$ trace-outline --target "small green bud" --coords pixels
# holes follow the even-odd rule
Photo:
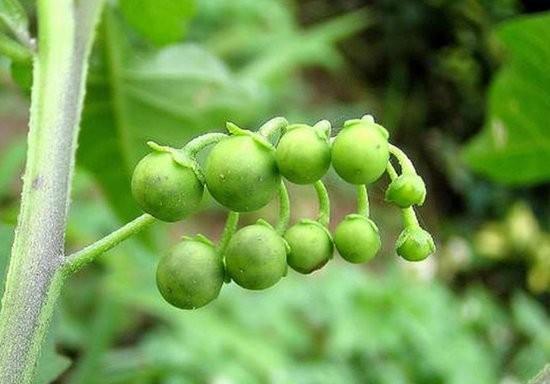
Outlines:
[[[327,133],[320,129],[303,124],[299,124],[289,126],[279,142],[276,151],[276,158],[278,167],[282,175],[290,181],[297,184],[311,184],[321,179],[329,169],[331,161],[331,151]]]
[[[165,256],[159,262],[156,275],[158,289],[165,300],[176,307],[183,309],[193,309],[201,307],[218,297],[220,291],[224,281],[224,269],[222,260],[211,243],[203,237],[199,236],[195,238],[187,238],[178,244]]]
[[[385,171],[389,158],[389,152],[388,133],[383,127],[375,123],[371,117],[358,120],[351,120],[345,123],[344,127],[337,135],[332,146],[332,164],[339,176],[347,182],[356,185],[369,184],[377,180]]]
[[[423,260],[435,252],[436,248],[432,236],[425,230],[418,226],[409,226],[402,231],[396,242],[396,251],[398,255],[409,261],[419,261]]]
[[[349,262],[354,263],[359,263],[368,261],[374,257],[381,247],[381,242],[377,226],[372,220],[362,215],[355,214],[351,214],[346,216],[344,220],[337,226],[334,237],[334,241],[340,255]]]
[[[415,205],[423,205],[426,195],[426,188],[423,179],[416,174],[402,174],[392,181],[386,190],[385,199],[387,201],[395,204],[401,208],[406,208]]]
[[[233,235],[225,252],[226,268],[232,280],[242,287],[253,290],[260,290],[268,288],[274,285],[286,274],[287,268],[286,260],[287,250],[287,245],[285,241],[273,228],[261,222],[256,224],[250,225],[242,228]]]
[[[139,162],[134,171],[131,184],[132,194],[139,205],[144,211],[161,220],[169,222],[177,221],[194,212],[198,209],[201,202],[204,190],[204,185],[199,179],[193,166],[193,162],[183,154],[172,148],[159,146],[153,143],[148,144],[155,150]]]
[[[290,247],[290,252],[287,258],[288,265],[298,272],[304,274],[308,274],[323,267],[329,261],[332,256],[334,247],[332,239],[328,230],[319,223],[312,220],[302,220],[287,230],[284,236]]]

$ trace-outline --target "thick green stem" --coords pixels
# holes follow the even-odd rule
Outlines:
[[[359,185],[356,187],[357,191],[357,213],[366,217],[369,217],[370,213],[368,196],[367,187],[364,185]]]
[[[282,179],[281,181],[279,191],[279,215],[276,230],[281,236],[285,232],[289,222],[290,218],[290,204],[288,192],[286,186]]]
[[[41,346],[55,303],[63,282],[62,266],[64,258],[64,237],[78,130],[83,101],[88,59],[95,25],[99,17],[102,0],[75,1],[71,0],[38,0],[37,5],[38,15],[39,49],[34,61],[34,67],[29,130],[27,161],[23,182],[22,200],[0,315],[0,384],[28,383],[32,381]]]
[[[317,221],[323,226],[328,227],[330,220],[330,200],[327,189],[321,180],[314,183],[314,187],[316,191],[319,204],[319,213]]]
[[[148,226],[156,221],[154,217],[148,214],[144,214],[115,231],[81,250],[67,257],[63,267],[64,274],[68,275],[77,271],[87,264],[91,262],[100,255],[111,249],[123,241],[145,229]]]
[[[192,156],[196,156],[201,150],[210,145],[215,144],[228,136],[222,133],[208,133],[202,135],[195,138],[185,145],[183,149]]]
[[[234,233],[236,232],[238,224],[240,214],[237,212],[231,211],[228,215],[223,232],[220,239],[218,246],[218,253],[223,256],[230,241]]]
[[[390,144],[389,145],[389,149],[390,153],[396,157],[398,161],[401,168],[401,172],[404,173],[409,173],[416,174],[416,171],[414,166],[412,162],[404,152],[400,149],[394,145]]]

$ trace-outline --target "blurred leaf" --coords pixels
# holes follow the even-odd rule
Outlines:
[[[196,4],[195,0],[120,0],[119,3],[122,11],[128,23],[144,36],[159,45],[177,42],[182,39],[185,29],[185,25],[195,12]]]
[[[21,172],[23,167],[26,153],[26,141],[22,138],[11,141],[4,152],[0,153],[0,200],[7,197],[10,191],[10,186],[19,172]]]
[[[24,7],[16,0],[0,0],[0,23],[9,29],[18,38],[22,38],[28,41],[28,19]]]
[[[550,136],[548,136],[548,112],[550,108],[550,73],[548,69],[550,62],[550,14],[546,13],[517,19],[502,25],[497,31],[497,35],[504,45],[509,55],[507,63],[494,80],[490,89],[488,118],[484,129],[465,148],[464,155],[469,165],[475,170],[499,182],[514,184],[533,184],[550,180]]]
[[[46,340],[42,348],[42,350],[38,364],[36,378],[34,382],[36,384],[49,384],[55,381],[71,364],[71,360],[67,357],[58,354],[55,349],[55,327],[50,329],[46,337]]]
[[[157,51],[141,53],[133,52],[125,39],[125,31],[116,16],[111,12],[106,12],[101,43],[103,50],[97,52],[86,99],[78,157],[79,163],[95,175],[114,209],[122,219],[127,220],[136,216],[138,211],[130,193],[130,178],[135,164],[148,150],[146,142],[150,140],[176,147],[182,146],[193,134],[222,127],[225,120],[232,117],[245,122],[255,110],[260,98],[244,84],[238,83],[221,61],[197,45],[187,44],[172,45]]]

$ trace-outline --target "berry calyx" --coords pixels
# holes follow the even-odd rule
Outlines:
[[[388,133],[383,127],[375,123],[371,117],[365,117],[359,120],[351,120],[346,122],[343,128],[336,137],[332,146],[332,163],[334,168],[340,177],[349,183],[358,185],[371,183],[377,180],[385,171],[389,158],[389,154]]]
[[[165,300],[174,306],[183,309],[194,309],[202,307],[218,297],[220,291],[224,281],[224,269],[222,260],[211,242],[200,235],[194,238],[186,238],[178,244],[165,256],[159,262],[156,274],[157,287]]]
[[[260,290],[268,288],[274,285],[286,274],[287,268],[286,260],[287,250],[287,245],[284,240],[273,228],[263,221],[259,221],[258,223],[244,227],[235,233],[228,244],[225,254],[225,259],[227,271],[232,280],[242,287],[253,290]]]
[[[426,231],[420,227],[415,225],[416,226],[407,226],[400,234],[396,242],[396,251],[399,256],[409,261],[422,261],[435,252],[436,248],[432,236]]]
[[[134,171],[131,184],[132,193],[139,206],[146,212],[161,220],[169,222],[175,222],[198,210],[204,191],[204,186],[200,179],[195,163],[184,153],[169,147],[160,146],[150,141],[149,145],[154,151],[144,157],[137,165]]]
[[[299,222],[287,230],[284,236],[289,245],[290,251],[287,257],[288,265],[298,272],[304,274],[308,274],[323,267],[332,257],[334,246],[330,233],[326,228],[316,221],[304,219]]]
[[[425,184],[421,177],[416,174],[403,174],[392,180],[387,189],[385,195],[385,201],[393,203],[402,208],[406,208],[415,205],[423,205],[426,195],[426,189]]]
[[[258,135],[251,132],[242,130],[235,126],[230,125],[233,135],[222,140],[216,145],[209,154],[206,162],[205,173],[206,183],[209,191],[219,203],[233,211],[240,212],[247,212],[260,209],[272,200],[280,185],[280,175],[276,164],[273,147],[264,139]]]
[[[351,214],[346,216],[342,222],[337,226],[334,237],[334,242],[339,253],[345,260],[351,263],[360,263],[368,261],[374,257],[381,247],[381,242],[377,226],[373,221],[363,215],[355,214]]]
[[[327,131],[315,126],[311,126],[303,124],[288,125],[286,132],[281,138],[277,146],[276,153],[276,159],[278,167],[282,175],[291,182],[298,184],[310,184],[316,182],[324,176],[330,167],[331,157],[331,151]]]

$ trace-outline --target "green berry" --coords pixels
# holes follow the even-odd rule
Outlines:
[[[290,181],[297,184],[310,184],[316,182],[324,176],[330,166],[331,158],[331,152],[327,134],[320,129],[303,124],[289,126],[279,142],[276,151],[276,156],[277,164],[282,175]]]
[[[214,147],[207,158],[205,173],[208,190],[217,201],[224,206],[234,211],[243,212],[258,210],[272,200],[280,185],[280,177],[276,163],[273,149],[251,135],[234,135],[223,140]]]
[[[287,230],[284,236],[290,247],[290,251],[287,257],[288,265],[298,272],[308,274],[323,267],[329,261],[332,256],[334,247],[332,239],[327,229],[317,222],[310,220],[303,220]]]
[[[177,153],[173,150],[151,144],[157,149],[142,159],[135,168],[132,179],[131,187],[133,196],[139,205],[144,211],[161,220],[169,222],[177,221],[194,212],[198,209],[201,202],[204,190],[204,185],[199,179],[189,159],[185,158],[183,154],[179,154],[184,160],[179,159]]]
[[[432,236],[426,231],[418,226],[409,226],[402,231],[396,243],[396,251],[398,255],[409,261],[419,261],[423,260],[435,252],[436,248]]]
[[[368,119],[348,121],[336,137],[332,146],[332,164],[339,176],[349,183],[358,185],[371,183],[377,180],[385,171],[389,158],[389,148],[387,131],[381,126]]]
[[[426,195],[426,188],[424,182],[421,177],[416,174],[402,174],[391,182],[386,191],[385,198],[386,201],[391,202],[402,208],[406,208],[415,205],[423,205]]]
[[[344,220],[337,226],[334,237],[334,241],[340,255],[349,262],[354,263],[360,263],[368,261],[374,257],[381,247],[381,242],[377,226],[373,221],[364,216],[356,214],[351,214],[346,216]]]
[[[226,266],[228,273],[232,280],[242,287],[254,290],[261,290],[272,286],[278,282],[286,273],[287,268],[286,261],[286,245],[284,239],[272,228],[267,225],[260,223],[259,223],[242,228],[234,234],[229,243],[225,254]]]
[[[184,240],[178,244],[165,256],[159,262],[156,275],[157,286],[164,299],[174,306],[183,309],[193,309],[201,307],[218,297],[220,291],[224,281],[224,269],[222,260],[212,244],[202,237]]]

